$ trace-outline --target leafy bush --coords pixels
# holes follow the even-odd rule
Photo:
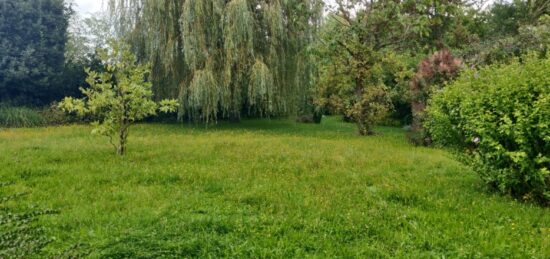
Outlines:
[[[5,105],[0,105],[0,127],[14,128],[27,127],[34,127],[46,125],[46,121],[37,109],[33,109],[24,107],[13,107]]]
[[[40,112],[41,115],[44,119],[46,125],[53,126],[64,125],[74,123],[83,122],[87,122],[93,119],[91,116],[85,117],[80,117],[73,114],[68,114],[59,107],[59,103],[54,102],[49,106],[43,108]]]
[[[468,70],[453,83],[435,95],[429,105],[427,126],[430,134],[437,143],[453,147],[465,152],[473,167],[488,184],[505,193],[528,200],[537,200],[550,205],[550,58],[538,59],[533,55],[524,57],[523,62],[517,60],[508,65],[494,65],[478,70]]]

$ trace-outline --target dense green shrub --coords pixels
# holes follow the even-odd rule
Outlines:
[[[453,147],[465,152],[468,159],[486,182],[501,191],[526,200],[537,200],[549,204],[550,200],[550,58],[538,59],[532,55],[523,58],[522,62],[517,60],[508,65],[494,65],[478,70],[469,70],[453,83],[435,95],[429,105],[427,126],[431,135],[437,143]]]
[[[0,127],[14,128],[25,127],[33,127],[42,126],[47,123],[46,119],[41,115],[39,110],[25,107],[13,107],[5,105],[0,105]]]

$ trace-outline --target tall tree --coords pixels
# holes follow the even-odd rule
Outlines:
[[[63,95],[61,86],[58,82],[63,71],[65,46],[67,39],[67,28],[72,10],[61,0],[0,0],[0,102],[8,101],[20,104],[43,104]]]
[[[372,134],[374,124],[384,117],[391,108],[391,96],[390,85],[404,85],[407,79],[407,68],[400,60],[396,52],[405,48],[421,46],[418,39],[428,37],[429,31],[427,19],[422,12],[416,11],[421,9],[421,4],[416,1],[380,1],[338,0],[337,5],[337,10],[329,16],[327,31],[322,33],[323,43],[320,49],[321,58],[320,79],[320,97],[318,101],[320,105],[329,105],[345,115],[352,118],[357,124],[360,136]]]
[[[309,88],[313,83],[314,66],[310,61],[308,45],[312,42],[322,14],[322,0],[230,0],[169,0],[165,1],[145,0],[132,1],[126,0],[110,0],[110,10],[116,19],[117,31],[120,35],[130,38],[136,52],[142,59],[150,61],[153,67],[154,90],[159,98],[179,97],[181,105],[180,116],[210,121],[222,117],[238,119],[244,111],[257,115],[269,115],[288,114],[297,110],[298,104],[303,103]]]

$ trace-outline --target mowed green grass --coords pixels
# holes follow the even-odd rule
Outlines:
[[[91,135],[88,126],[73,126],[31,129],[10,129],[0,131],[0,175],[4,181],[17,181],[12,192],[30,192],[17,206],[58,209],[61,214],[44,217],[41,221],[56,240],[47,248],[51,251],[62,250],[76,243],[88,244],[92,252],[89,256],[114,258],[189,257],[407,257],[411,258],[452,257],[550,258],[550,209],[522,203],[490,193],[474,173],[453,159],[450,154],[442,150],[414,147],[408,144],[400,128],[378,128],[379,135],[371,137],[356,136],[354,125],[341,123],[335,118],[328,118],[320,125],[305,125],[283,120],[251,120],[236,124],[222,124],[206,129],[202,126],[149,124],[132,127],[128,154],[123,159],[114,155],[105,138]]]

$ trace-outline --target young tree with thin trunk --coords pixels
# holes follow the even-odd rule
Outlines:
[[[111,42],[111,48],[100,52],[106,72],[98,72],[87,69],[88,77],[86,81],[90,88],[80,88],[85,98],[79,99],[67,97],[59,104],[60,108],[67,112],[74,112],[81,116],[90,116],[97,120],[93,123],[94,129],[92,133],[107,136],[119,156],[126,154],[126,149],[130,126],[145,118],[156,115],[158,111],[166,113],[177,111],[177,100],[163,100],[158,103],[153,101],[152,84],[146,80],[151,72],[148,64],[139,64],[127,45],[115,42]]]

